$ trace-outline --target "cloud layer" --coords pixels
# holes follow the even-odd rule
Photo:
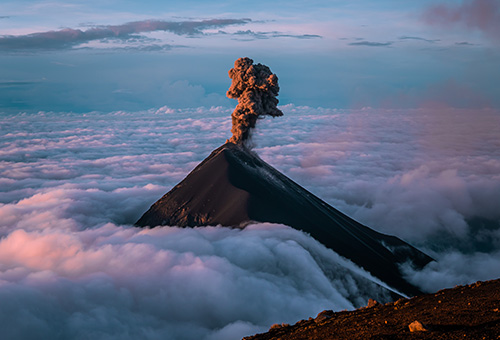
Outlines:
[[[309,39],[321,38],[321,36],[313,34],[295,34],[277,31],[267,32],[255,32],[251,30],[231,32],[227,32],[219,29],[230,26],[239,25],[246,25],[252,23],[252,19],[244,18],[242,19],[218,19],[175,21],[157,20],[146,20],[130,22],[119,25],[104,25],[92,26],[86,30],[70,28],[19,35],[0,35],[0,52],[19,52],[52,51],[65,50],[77,48],[89,48],[89,43],[102,44],[102,48],[108,43],[118,42],[126,43],[125,47],[114,46],[115,49],[121,49],[151,51],[171,49],[173,47],[186,47],[182,45],[166,44],[163,40],[156,37],[148,37],[147,34],[158,32],[168,32],[180,36],[190,37],[211,36],[217,35],[222,36],[228,35],[237,40],[242,38],[247,39],[261,39],[284,38]]]
[[[2,200],[0,207],[0,317],[0,334],[2,338],[65,338],[130,339],[144,338],[189,339],[233,339],[268,329],[272,323],[294,322],[325,309],[351,309],[365,304],[368,298],[375,296],[382,301],[389,298],[370,275],[302,233],[285,226],[265,224],[254,225],[243,230],[218,227],[181,229],[173,227],[141,229],[130,226],[148,206],[177,182],[218,144],[222,144],[230,130],[230,110],[221,108],[178,111],[166,107],[156,110],[135,113],[117,112],[108,114],[92,113],[82,115],[58,113],[21,114],[3,117],[0,157]]]
[[[166,107],[142,112],[3,114],[1,119],[0,156],[0,314],[2,338],[118,338],[233,339],[267,329],[272,323],[293,322],[327,309],[343,309],[365,304],[367,298],[380,293],[370,276],[300,232],[278,225],[258,224],[241,231],[218,227],[187,229],[170,228],[136,229],[130,225],[153,203],[231,135],[230,108],[219,107],[178,110]],[[418,273],[406,268],[409,277],[427,291],[499,276],[500,218],[498,207],[500,188],[500,111],[455,109],[445,107],[408,110],[338,110],[287,105],[279,108],[286,114],[278,120],[259,119],[254,136],[255,150],[266,161],[337,208],[376,230],[400,236],[439,260]]]
[[[67,28],[55,31],[42,32],[16,36],[8,35],[0,36],[0,51],[53,50],[68,49],[86,43],[93,41],[107,39],[117,39],[121,40],[140,39],[139,33],[162,31],[167,31],[179,35],[187,35],[189,36],[202,34],[205,29],[219,28],[231,25],[243,25],[251,21],[250,19],[209,19],[211,20],[191,21],[174,21],[150,20],[131,22],[120,25],[112,25],[92,27],[86,30]]]
[[[498,151],[500,144],[500,113],[496,110],[453,109],[443,106],[409,110],[382,110],[378,109],[342,110],[309,109],[291,106],[284,116],[295,115],[301,119],[300,129],[310,133],[309,138],[289,135],[273,138],[257,151],[268,161],[334,206],[363,223],[382,232],[395,235],[418,246],[435,258],[445,260],[429,270],[445,277],[441,280],[427,281],[417,280],[424,288],[432,291],[446,286],[500,276],[500,264],[496,251],[500,245],[500,216],[498,210],[500,199],[500,155]],[[280,123],[269,119],[262,127],[262,139],[279,134]],[[462,263],[473,263],[484,258],[489,258],[482,269],[471,266],[462,267]],[[453,266],[449,258],[458,259]]]
[[[313,254],[327,250],[306,236],[284,226],[264,225],[251,226],[245,230],[212,227],[196,229],[161,228],[146,230],[108,224],[78,232],[54,228],[33,232],[17,229],[0,241],[0,286],[2,326],[0,333],[3,338],[44,338],[65,339],[69,338],[126,339],[149,338],[182,339],[230,339],[266,329],[274,322],[293,322],[327,308],[350,309],[354,306],[345,297],[345,290],[353,289],[349,294],[368,299],[366,295],[360,294],[355,278],[339,266],[339,278],[334,281],[325,276]],[[335,270],[335,260],[329,263]]]

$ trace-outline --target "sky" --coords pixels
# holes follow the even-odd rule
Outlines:
[[[158,199],[184,178],[195,166],[231,136],[231,113],[237,102],[224,96],[231,83],[227,73],[237,58],[247,56],[270,67],[279,77],[281,117],[259,120],[253,136],[254,150],[262,159],[334,207],[375,230],[400,237],[438,260],[419,271],[404,266],[405,278],[430,293],[446,287],[500,277],[500,132],[499,33],[500,2],[493,0],[437,1],[280,1],[266,2],[218,1],[42,1],[20,0],[0,3],[0,301],[0,338],[107,339],[235,339],[266,330],[274,323],[293,323],[327,309],[342,310],[366,305],[368,298],[383,295],[375,278],[305,234],[282,225],[254,224],[241,231],[219,227],[138,229],[132,224]]]
[[[500,107],[499,84],[499,3],[493,0],[435,1],[276,1],[255,1],[250,4],[242,1],[132,1],[112,0],[90,1],[4,0],[0,5],[0,111],[50,111],[79,112],[125,110],[143,110],[166,105],[173,108],[224,106],[233,105],[224,95],[230,83],[227,72],[237,58],[247,56],[267,65],[279,76],[281,87],[280,99],[282,104],[345,108],[377,107],[386,108],[413,108],[435,104],[464,108]]]

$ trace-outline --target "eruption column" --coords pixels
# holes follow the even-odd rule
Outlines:
[[[282,116],[283,112],[277,108],[278,100],[276,97],[279,91],[278,78],[268,67],[259,63],[254,65],[252,59],[245,57],[235,61],[235,65],[229,72],[229,76],[232,80],[232,84],[227,92],[227,97],[231,98],[238,99],[238,104],[232,114],[232,130],[233,136],[227,141],[236,144],[242,144],[250,139],[251,129],[255,127],[256,122],[258,118],[268,115],[273,117]]]

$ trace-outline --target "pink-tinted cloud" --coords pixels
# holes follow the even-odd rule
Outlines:
[[[497,0],[465,0],[459,5],[437,4],[432,6],[425,11],[423,17],[424,21],[432,25],[449,27],[459,25],[469,28],[479,30],[491,39],[500,42],[500,2]]]
[[[262,224],[250,226],[243,230],[218,227],[196,228],[169,228],[143,229],[110,225],[79,231],[58,230],[28,231],[18,228],[0,240],[0,317],[0,338],[5,339],[27,339],[32,334],[46,338],[56,338],[60,334],[71,334],[63,338],[76,338],[72,334],[88,334],[92,337],[112,339],[162,338],[166,339],[179,338],[174,334],[182,334],[182,339],[235,339],[267,329],[274,322],[294,322],[327,308],[348,309],[365,304],[368,297],[385,298],[371,281],[369,274],[333,253],[305,234],[285,226]],[[348,301],[351,296],[356,302]]]

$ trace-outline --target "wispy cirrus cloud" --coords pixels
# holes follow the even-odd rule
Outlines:
[[[379,47],[385,47],[390,46],[394,43],[390,42],[382,42],[364,41],[359,41],[357,42],[353,42],[348,44],[348,45],[353,46],[360,46]]]
[[[39,82],[37,81],[0,81],[0,88],[5,88],[18,87],[30,85],[37,83]]]
[[[422,41],[426,42],[431,43],[439,42],[441,40],[439,39],[428,39],[420,37],[414,36],[402,36],[398,38],[401,40],[415,40]]]
[[[465,41],[461,42],[456,42],[455,45],[460,46],[474,46],[475,44]]]
[[[160,31],[167,31],[179,35],[184,35],[191,36],[203,34],[204,30],[234,25],[243,25],[251,22],[251,19],[209,19],[211,20],[191,21],[178,21],[148,20],[131,22],[120,25],[109,25],[92,27],[86,30],[67,28],[59,30],[33,33],[25,35],[8,35],[0,36],[0,51],[25,51],[48,50],[60,50],[69,49],[82,44],[94,41],[100,41],[106,39],[112,39],[127,40],[133,38],[138,38],[137,34],[142,33]]]
[[[311,39],[322,38],[322,35],[310,34],[297,34],[285,33],[277,31],[271,31],[267,32],[247,30],[243,31],[244,30],[240,30],[233,33],[219,32],[221,33],[230,34],[233,36],[237,37],[237,39],[242,37],[246,40],[279,38],[284,38],[305,39]]]
[[[423,14],[423,20],[429,24],[435,26],[447,27],[456,25],[478,30],[494,41],[500,42],[500,2],[496,0],[466,0],[458,5],[450,5],[442,3],[433,5],[425,10]]]

